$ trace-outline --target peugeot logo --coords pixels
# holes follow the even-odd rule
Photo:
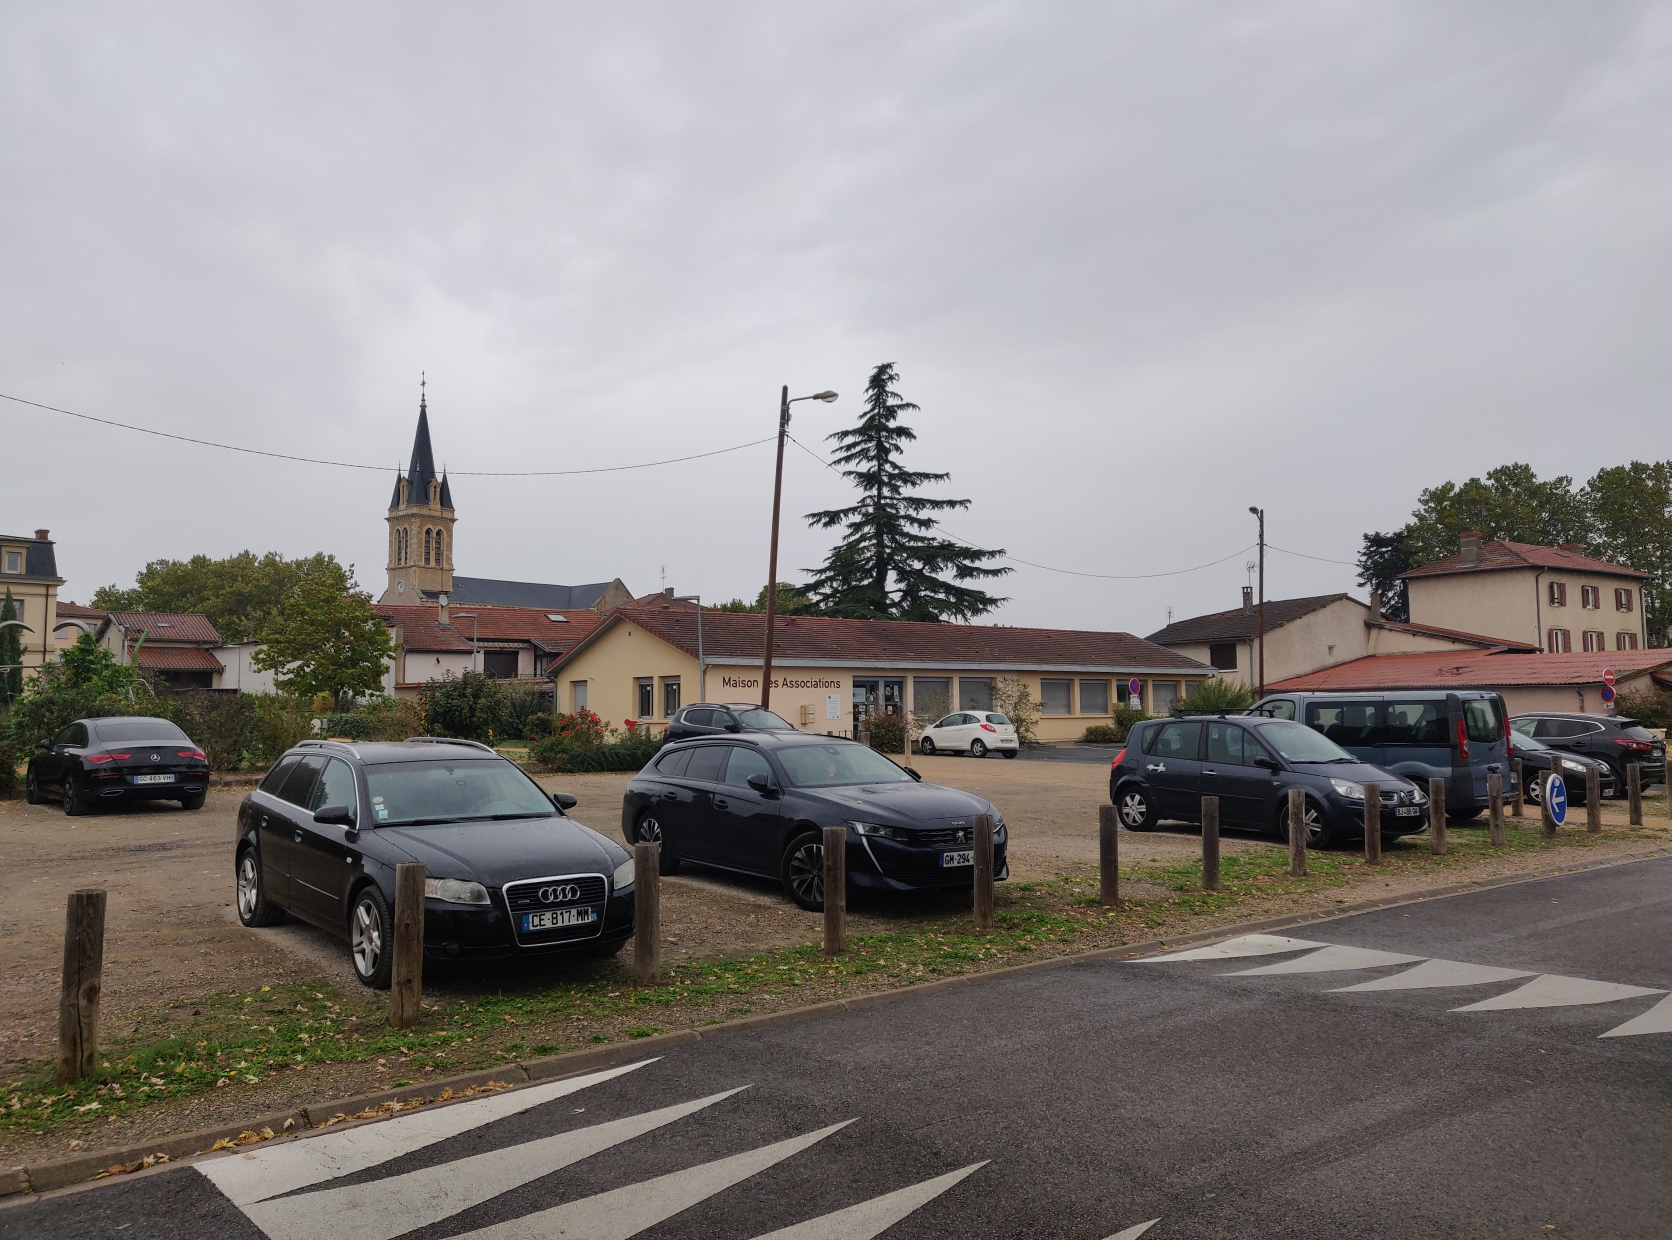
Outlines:
[[[546,904],[557,904],[578,901],[581,897],[581,890],[577,884],[564,884],[540,888],[537,894],[540,901]]]
[[[966,842],[966,832],[963,830],[959,830],[956,834],[956,842],[961,843]]]

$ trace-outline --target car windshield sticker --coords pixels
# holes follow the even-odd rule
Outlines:
[[[372,797],[376,817],[381,820],[387,820],[389,813],[388,807],[384,803],[384,798],[380,796]]]

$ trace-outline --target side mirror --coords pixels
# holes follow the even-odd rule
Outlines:
[[[564,813],[578,804],[578,798],[568,793],[559,792],[552,794],[552,801],[559,811]]]
[[[748,786],[759,794],[769,797],[775,797],[777,792],[767,775],[757,773],[749,776],[747,780]]]
[[[1274,759],[1264,756],[1254,758],[1252,765],[1275,773],[1280,769],[1279,765]]]
[[[49,738],[43,738],[38,741],[37,746],[37,750],[49,750],[51,742]]]
[[[921,774],[916,769],[909,767],[904,767],[905,772],[915,781],[921,782],[922,778]]]
[[[342,805],[329,805],[321,808],[314,813],[313,818],[316,823],[352,827],[354,823],[354,817],[349,807]]]
[[[733,721],[725,725],[725,730],[729,733],[738,733],[742,731],[742,727],[740,723]]]

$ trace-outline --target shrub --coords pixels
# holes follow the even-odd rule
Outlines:
[[[1646,727],[1660,729],[1672,728],[1672,692],[1648,688],[1619,693],[1616,705],[1616,713],[1623,717],[1636,718]]]
[[[256,712],[256,724],[248,757],[249,765],[267,767],[288,749],[311,736],[314,716],[306,704],[287,694],[251,694],[246,696],[253,701]]]
[[[997,680],[994,685],[994,709],[1008,717],[1015,729],[1020,746],[1033,746],[1038,744],[1037,728],[1040,720],[1040,710],[1027,687],[1018,677],[1005,677]]]
[[[18,750],[9,737],[0,728],[0,798],[11,796],[18,781],[17,768],[19,761]]]
[[[1201,714],[1241,713],[1254,705],[1254,694],[1247,685],[1235,685],[1216,675],[1201,683],[1195,692],[1174,702],[1170,713],[1174,716]]]
[[[173,721],[203,750],[213,771],[237,770],[251,760],[260,728],[260,712],[253,695],[197,689],[157,701],[156,713]]]
[[[636,772],[648,763],[660,749],[663,742],[661,737],[647,735],[620,742],[565,749],[550,740],[538,742],[530,754],[536,763],[550,770],[569,773]]]
[[[1126,729],[1113,725],[1096,724],[1088,726],[1081,737],[1082,743],[1101,744],[1114,744],[1125,740]]]
[[[891,755],[904,753],[906,740],[904,722],[899,716],[883,714],[870,718],[863,726],[869,730],[869,744],[872,749]]]
[[[42,738],[51,737],[75,719],[154,713],[154,692],[148,679],[132,665],[118,665],[108,649],[95,645],[91,636],[83,633],[57,662],[49,663],[25,685],[23,693],[12,706],[6,724],[16,752],[31,753]]]
[[[353,712],[318,716],[315,726],[321,735],[356,740],[393,741],[424,733],[423,715],[417,704],[407,700],[382,695],[361,701]]]
[[[528,724],[531,718],[549,718],[549,694],[541,684],[518,681],[509,683],[506,688],[506,701],[503,732],[497,734],[507,738],[536,739],[527,732]]]
[[[488,742],[495,732],[503,732],[507,707],[507,693],[504,683],[481,672],[467,671],[455,676],[450,670],[441,679],[428,681],[422,692],[422,707],[426,734]]]

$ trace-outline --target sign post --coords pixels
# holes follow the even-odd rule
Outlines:
[[[1616,695],[1615,685],[1616,681],[1616,675],[1613,669],[1605,669],[1603,673],[1603,685],[1600,691],[1601,700],[1606,705],[1610,705],[1615,701]]]
[[[1568,798],[1564,780],[1560,775],[1552,774],[1549,779],[1546,794],[1549,815],[1555,826],[1559,827],[1564,826],[1568,811]]]
[[[1131,678],[1128,683],[1128,708],[1144,712],[1142,696],[1142,682],[1136,678]]]

